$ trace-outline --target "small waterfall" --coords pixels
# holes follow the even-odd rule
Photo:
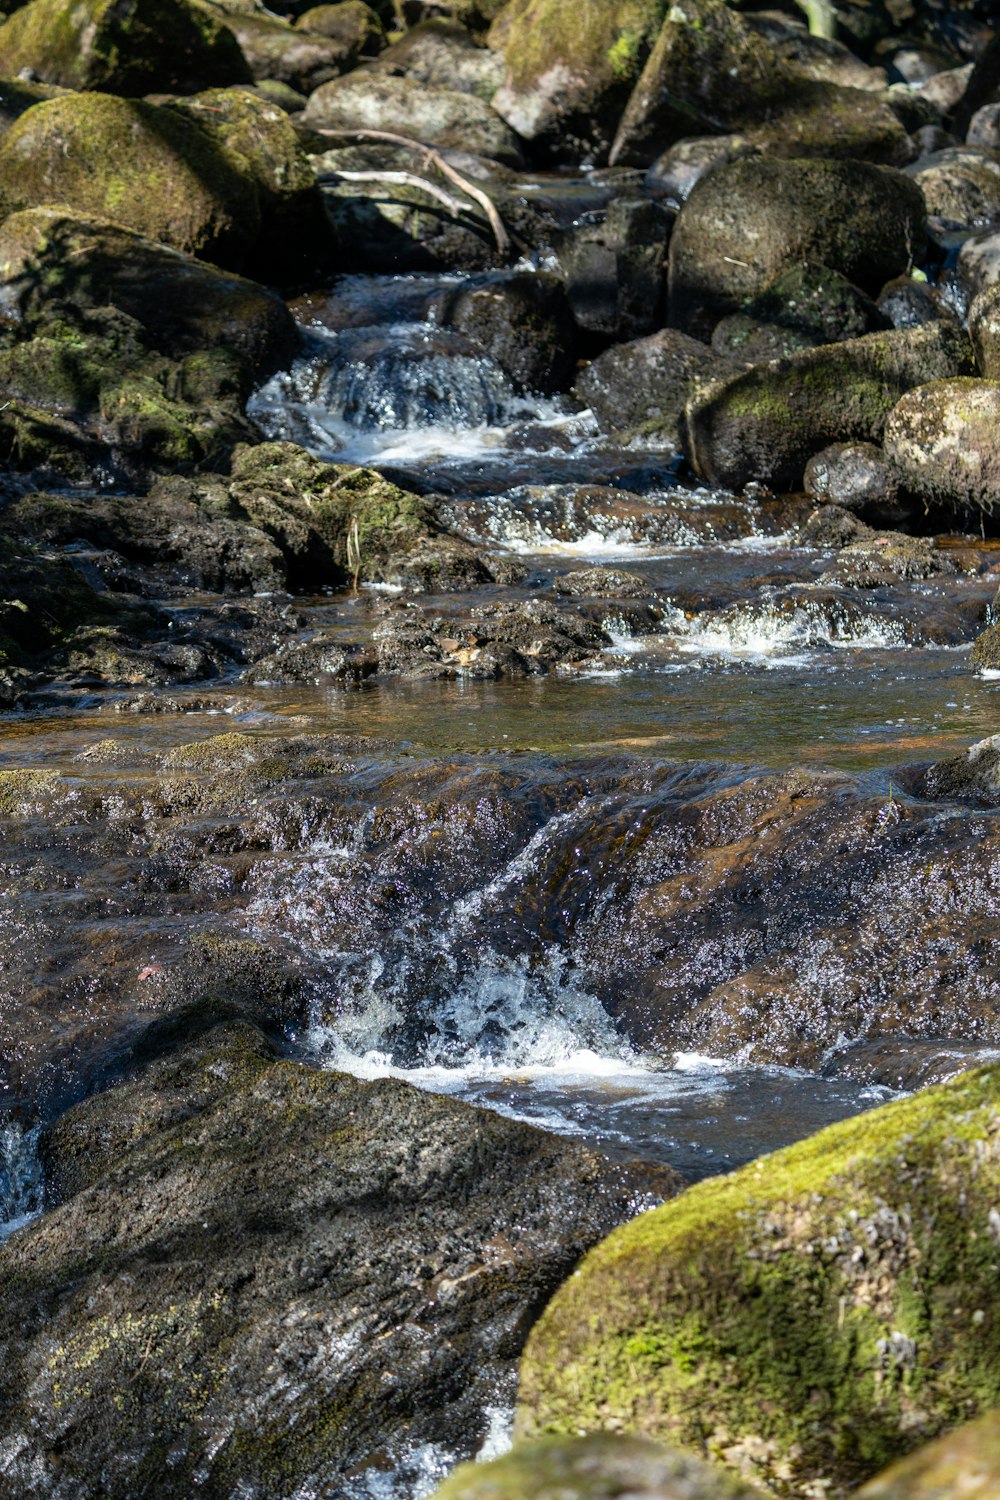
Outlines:
[[[42,1212],[44,1191],[42,1169],[38,1149],[40,1127],[25,1129],[16,1121],[11,1120],[0,1127],[0,1242]]]

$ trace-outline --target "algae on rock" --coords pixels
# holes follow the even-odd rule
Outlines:
[[[521,1368],[520,1433],[592,1431],[610,1426],[674,1442],[752,1476],[777,1494],[842,1493],[927,1438],[1000,1401],[1000,1236],[996,1206],[1000,1192],[1000,1068],[986,1067],[838,1125],[727,1176],[710,1179],[610,1235],[557,1293],[531,1335]]]

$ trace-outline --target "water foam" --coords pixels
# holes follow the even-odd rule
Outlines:
[[[38,1151],[40,1127],[25,1129],[16,1121],[9,1121],[0,1128],[0,1242],[38,1216],[42,1212],[44,1191],[42,1167]]]

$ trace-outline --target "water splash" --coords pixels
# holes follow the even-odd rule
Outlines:
[[[25,1129],[16,1121],[9,1121],[0,1128],[0,1243],[42,1212],[44,1191],[42,1167],[38,1151],[40,1127]]]

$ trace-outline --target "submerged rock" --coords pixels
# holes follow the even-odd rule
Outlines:
[[[646,1440],[609,1432],[578,1438],[549,1437],[517,1445],[512,1452],[488,1464],[463,1465],[434,1492],[434,1500],[614,1500],[618,1497],[646,1497],[650,1500],[757,1500],[760,1493],[690,1455],[672,1452]]]
[[[722,316],[740,310],[743,302],[762,293],[781,273],[806,260],[837,271],[865,293],[877,293],[885,282],[905,271],[922,253],[925,237],[925,209],[919,189],[901,173],[862,162],[749,158],[724,164],[701,179],[682,208],[671,238],[669,266],[670,322],[685,331],[707,339]]]
[[[517,1357],[535,1310],[593,1242],[636,1207],[638,1177],[532,1128],[389,1080],[370,1084],[279,1059],[255,1028],[232,1022],[154,1060],[128,1082],[69,1111],[45,1135],[49,1199],[59,1205],[0,1250],[0,1344],[6,1356],[0,1403],[7,1480],[33,1500],[50,1500],[71,1484],[76,1496],[123,1500],[145,1487],[179,1500],[196,1488],[227,1495],[242,1486],[273,1500],[299,1487],[338,1488],[382,1454],[435,1442],[469,1455],[483,1438],[483,1406],[508,1398]]]
[[[523,1360],[518,1424],[521,1433],[586,1431],[612,1424],[706,1452],[785,1495],[812,1489],[840,1492],[956,1420],[1000,1400],[1000,1339],[996,1325],[995,1198],[1000,1179],[992,1143],[1000,1093],[1000,1071],[989,1067],[829,1129],[730,1175],[703,1183],[610,1236],[559,1291],[533,1331]]]
[[[44,83],[136,97],[152,90],[190,92],[218,85],[251,81],[249,71],[238,45],[212,7],[181,0],[30,0],[0,27],[0,74],[12,77],[26,72]]]
[[[901,420],[894,415],[901,397],[934,373],[942,384],[972,367],[967,335],[942,323],[911,330],[892,330],[806,351],[710,384],[688,401],[685,417],[685,450],[696,472],[711,483],[737,488],[754,480],[782,490],[798,488],[809,459],[832,443],[878,441],[886,431],[886,451],[901,480],[909,485],[913,463],[903,469],[888,424],[892,412],[896,431]]]

